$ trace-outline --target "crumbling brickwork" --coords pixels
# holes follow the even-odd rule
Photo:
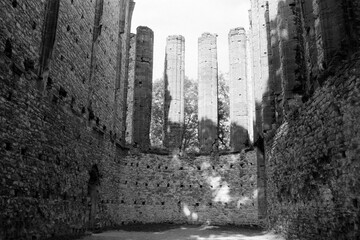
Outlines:
[[[165,49],[164,84],[165,87],[164,92],[164,140],[163,142],[166,147],[173,149],[181,149],[184,120],[184,90],[185,68],[185,38],[181,34],[167,37],[166,51]]]
[[[133,140],[135,144],[144,150],[148,149],[150,146],[150,141],[149,137],[151,116],[152,83],[153,52],[154,34],[150,28],[141,26],[137,28],[136,39],[136,56],[135,69],[134,92],[133,115]]]
[[[229,87],[230,109],[230,146],[233,151],[239,151],[249,144],[248,127],[249,129],[248,122],[249,115],[248,104],[248,95],[247,64],[247,52],[246,48],[247,44],[247,40],[246,33],[244,28],[236,28],[230,30],[228,37],[229,45],[229,65],[230,63],[229,74],[230,80]]]
[[[217,34],[203,33],[201,37],[198,40],[198,108],[199,130],[199,142],[201,151],[210,153],[217,150],[218,118],[218,101],[217,97],[218,91],[218,73],[217,50]]]

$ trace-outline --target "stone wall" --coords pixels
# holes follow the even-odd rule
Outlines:
[[[358,229],[360,212],[359,208],[360,192],[360,179],[358,173],[360,169],[359,156],[359,143],[360,129],[358,124],[360,116],[360,80],[360,62],[357,60],[337,68],[335,76],[329,78],[324,86],[316,90],[313,96],[290,116],[289,120],[283,123],[278,129],[274,138],[267,142],[267,172],[268,176],[267,189],[269,224],[293,239],[356,239],[360,237]]]
[[[273,227],[291,239],[359,239],[358,229],[360,213],[358,203],[360,194],[359,189],[360,178],[355,173],[359,168],[358,156],[359,136],[358,122],[359,118],[359,75],[358,44],[347,44],[360,36],[356,30],[351,35],[347,30],[347,25],[351,27],[358,21],[359,8],[356,2],[344,1],[286,1],[265,1],[252,1],[251,22],[254,70],[259,72],[253,74],[255,82],[262,77],[259,70],[265,66],[259,62],[259,46],[268,46],[269,77],[267,82],[263,82],[265,89],[262,93],[262,100],[259,105],[260,95],[255,91],[258,103],[256,118],[258,134],[263,137],[266,168],[258,173],[258,177],[266,180],[265,189],[266,203],[269,227]],[[258,166],[262,161],[262,155],[258,155]],[[268,13],[259,10],[268,7]],[[259,21],[265,24],[259,26]],[[255,141],[255,147],[260,145]],[[262,34],[267,37],[258,37]]]
[[[114,196],[116,204],[111,205],[114,220],[125,224],[134,223],[159,223],[163,222],[178,223],[201,224],[208,222],[222,225],[226,224],[255,225],[259,224],[257,211],[256,160],[254,151],[249,153],[225,155],[218,157],[145,154],[134,153],[120,160],[117,177],[112,180],[112,185],[115,193],[121,193]]]
[[[217,34],[203,33],[201,37],[198,40],[198,108],[199,130],[199,136],[200,150],[209,153],[213,151],[217,151],[218,119],[218,73],[217,50]]]
[[[116,82],[127,82],[119,73],[120,55],[125,52],[119,47],[120,35],[120,17],[130,12],[131,0],[105,2],[99,1],[9,1],[0,3],[1,14],[0,47],[0,119],[1,123],[0,136],[1,140],[0,195],[0,238],[9,239],[36,239],[67,234],[76,234],[84,232],[86,228],[113,226],[106,209],[106,193],[113,190],[103,184],[111,175],[117,158],[125,154],[121,142],[124,121],[113,120],[118,101],[125,101],[125,99],[115,99]]]
[[[185,64],[185,37],[179,35],[168,36],[167,40],[165,54],[164,79],[165,86],[164,93],[164,139],[163,143],[167,147],[173,149],[180,149],[182,145],[182,140],[184,120],[184,106],[185,102],[184,97]]]

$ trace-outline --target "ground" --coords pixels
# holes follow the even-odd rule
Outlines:
[[[84,240],[283,240],[284,238],[271,232],[268,232],[258,228],[227,226],[200,226],[178,225],[155,225],[139,225],[124,227],[116,231],[111,231],[95,234],[81,239]]]

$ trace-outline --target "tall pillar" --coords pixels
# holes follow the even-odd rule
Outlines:
[[[150,145],[150,141],[149,134],[150,130],[151,112],[152,86],[153,58],[153,51],[154,35],[152,29],[141,26],[137,28],[136,41],[136,57],[135,70],[134,93],[134,102],[133,106],[134,110],[133,115],[133,142],[138,145],[138,147],[144,150],[148,149]]]
[[[209,153],[217,150],[218,140],[218,74],[217,49],[217,34],[203,33],[201,37],[198,40],[198,79],[199,83],[198,109],[199,131],[199,142],[201,151]]]
[[[167,40],[164,71],[164,85],[165,89],[164,108],[164,145],[169,148],[174,149],[180,149],[182,141],[184,118],[184,89],[185,67],[185,38],[180,35],[176,36],[169,36]]]
[[[245,28],[239,28],[231,29],[228,36],[229,44],[229,62],[230,66],[229,70],[230,76],[229,90],[230,104],[230,145],[232,150],[237,151],[241,150],[247,145],[249,140],[248,133],[248,113],[247,74],[247,70],[246,35]]]
[[[269,41],[267,32],[268,24],[268,9],[266,0],[251,0],[251,22],[252,56],[252,61],[253,69],[252,74],[254,86],[255,110],[254,142],[257,158],[257,177],[258,199],[258,214],[259,218],[265,218],[267,210],[266,191],[266,174],[264,132],[268,127],[266,117],[267,116],[264,106],[266,106],[268,85],[269,83],[269,68],[268,55]]]

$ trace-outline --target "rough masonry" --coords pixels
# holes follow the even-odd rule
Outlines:
[[[259,214],[266,213],[268,218],[268,226],[282,232],[288,239],[356,239],[360,237],[358,229],[359,215],[360,179],[356,173],[359,169],[359,123],[359,82],[359,29],[353,26],[359,23],[360,6],[359,1],[296,1],[292,0],[282,1],[271,1],[253,0],[251,12],[251,34],[253,61],[253,72],[257,109],[256,120],[258,139],[264,141],[262,145],[255,141],[255,145],[260,153],[258,157],[258,179],[265,179],[264,190],[265,201],[261,204],[261,194],[259,194]],[[267,208],[266,212],[262,212],[262,206]]]
[[[145,150],[150,147],[150,140],[149,138],[151,115],[152,81],[153,54],[154,34],[150,28],[141,26],[137,28],[136,39],[136,58],[135,69],[134,92],[133,115],[133,138],[134,144]]]
[[[218,118],[218,104],[217,100],[218,86],[218,73],[217,50],[217,34],[203,33],[198,40],[198,106],[199,132],[198,134],[201,151],[210,153],[217,150]]]
[[[249,144],[249,137],[248,132],[249,127],[248,122],[249,115],[248,104],[248,94],[247,63],[247,55],[246,44],[247,40],[246,33],[244,28],[236,28],[230,30],[228,37],[229,45],[229,65],[230,63],[229,72],[229,87],[230,109],[230,146],[233,151],[239,151]]]
[[[165,147],[172,149],[181,149],[184,120],[184,89],[185,67],[185,38],[180,35],[167,36],[167,40],[165,54],[164,79],[165,86],[164,93],[164,140],[163,142]]]

